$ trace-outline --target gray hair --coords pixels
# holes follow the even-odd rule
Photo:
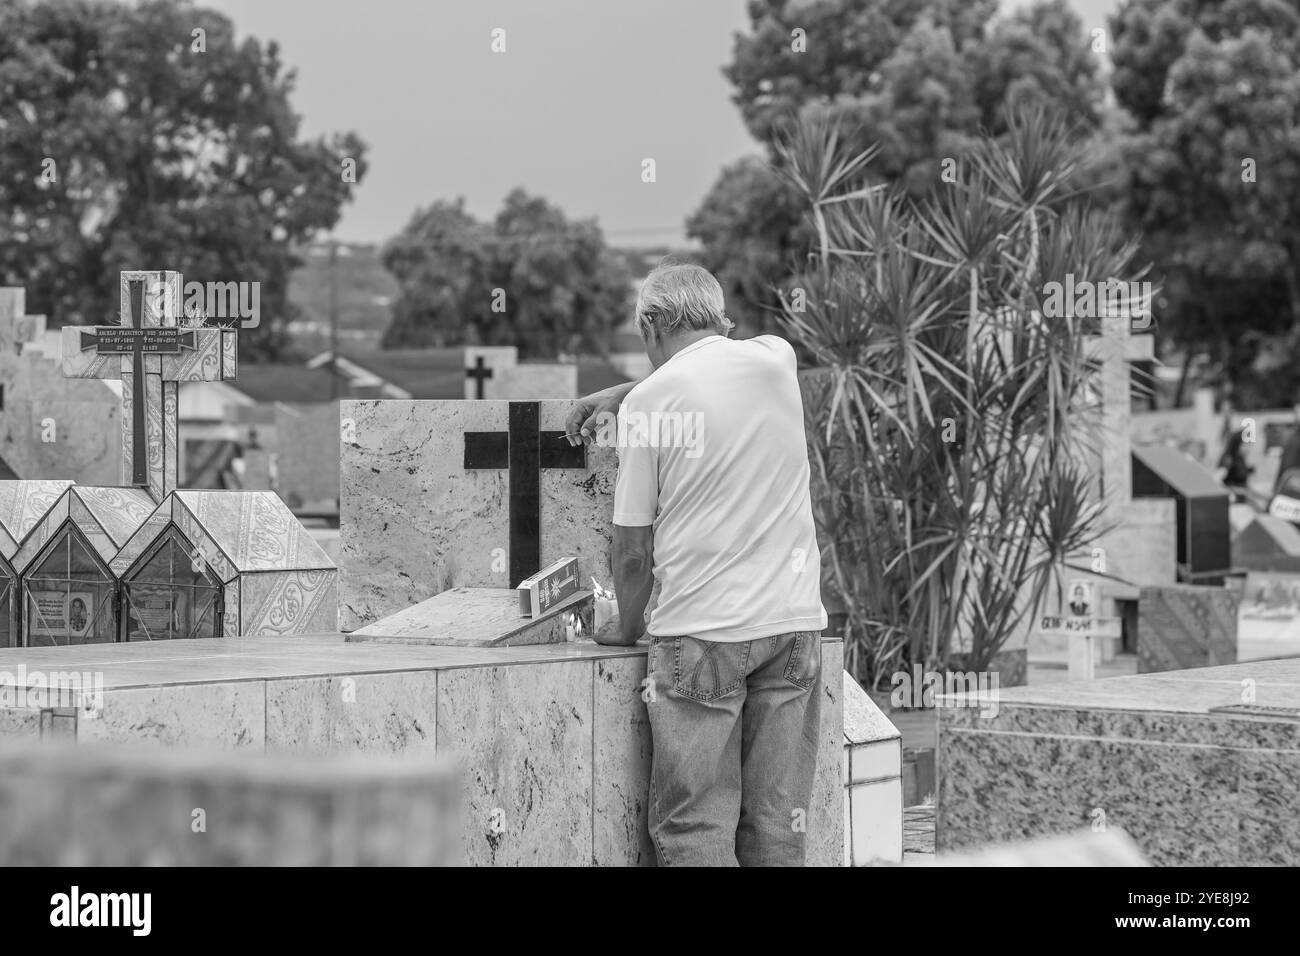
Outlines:
[[[723,290],[715,277],[703,267],[687,264],[665,263],[651,271],[641,286],[636,306],[636,318],[638,330],[643,338],[670,336],[684,331],[713,330],[722,335],[734,326],[725,315]]]

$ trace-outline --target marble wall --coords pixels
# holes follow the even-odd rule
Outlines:
[[[86,646],[57,659],[53,650],[0,651],[0,669],[51,667],[102,672],[107,685],[96,717],[78,718],[74,730],[78,741],[174,748],[324,754],[349,752],[445,756],[456,760],[462,772],[464,804],[460,840],[465,861],[482,865],[653,865],[654,857],[645,828],[651,735],[641,686],[645,676],[645,648],[602,648],[590,643],[500,648],[466,648],[348,643],[339,638],[297,637],[163,642],[166,646]],[[823,732],[813,802],[808,815],[808,861],[814,865],[838,865],[844,860],[842,642],[823,644]],[[0,720],[0,738],[31,738],[40,731],[33,721]]]
[[[509,473],[504,469],[465,469],[465,432],[506,432],[509,401],[343,401],[342,405],[340,610],[339,629],[349,632],[448,589],[456,586],[510,588],[519,582],[509,580]],[[576,555],[584,585],[593,574],[608,585],[613,491],[617,465],[615,450],[588,446],[586,469],[545,468],[540,475],[540,565]],[[540,402],[540,429],[560,432],[570,402],[557,400]]]
[[[940,707],[939,774],[936,844],[943,851],[1093,828],[1120,827],[1134,838],[1146,858],[1156,865],[1293,865],[1300,860],[1300,830],[1293,811],[1294,795],[1300,792],[1300,666],[1300,660],[1278,660],[1001,691],[996,714],[965,707]]]

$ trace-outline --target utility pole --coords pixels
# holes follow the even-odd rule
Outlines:
[[[331,388],[330,392],[332,400],[338,400],[340,396],[338,360],[338,312],[336,267],[337,263],[337,240],[331,235],[329,246],[329,317],[331,358],[330,362],[331,380]]]

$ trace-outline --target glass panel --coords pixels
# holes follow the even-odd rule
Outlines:
[[[203,638],[217,638],[217,606],[220,587],[210,575],[206,563],[189,555],[175,528],[168,530],[165,539],[130,578],[124,588],[127,641]]]
[[[69,561],[69,578],[75,580],[98,580],[103,576],[97,557],[81,536],[71,535],[68,541],[68,546],[70,550]]]
[[[4,568],[0,566],[0,647],[15,647],[13,629],[13,594],[12,579]]]
[[[178,583],[186,585],[211,586],[215,583],[208,577],[206,563],[201,559],[188,554],[174,529],[169,531],[162,545],[131,578],[132,583],[166,584]]]
[[[39,565],[23,579],[21,589],[24,602],[24,625],[28,646],[62,646],[115,641],[116,625],[113,609],[114,588],[112,579],[95,561],[83,540],[69,528],[65,528]]]

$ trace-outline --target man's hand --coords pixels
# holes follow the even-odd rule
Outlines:
[[[607,622],[594,634],[593,639],[597,644],[612,646],[630,646],[636,643],[637,637],[624,635],[618,617]]]
[[[570,444],[574,446],[593,441],[602,415],[616,415],[623,400],[636,383],[632,382],[607,388],[579,400],[565,419],[565,432]]]

